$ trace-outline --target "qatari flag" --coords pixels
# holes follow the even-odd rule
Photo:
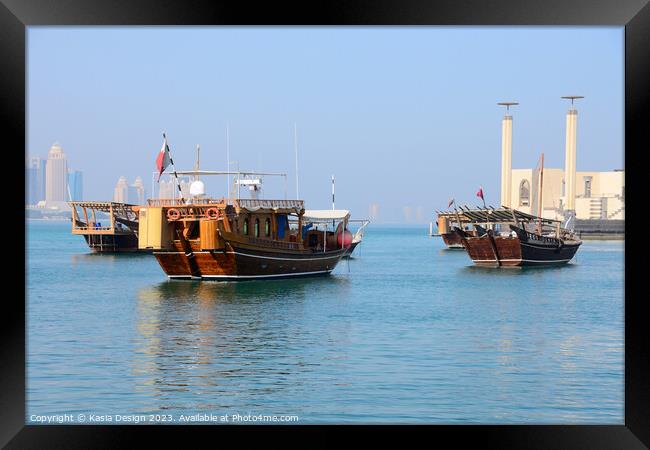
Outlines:
[[[156,161],[156,165],[159,173],[158,178],[159,183],[160,177],[165,170],[169,165],[171,160],[169,150],[165,136],[162,147],[157,157]]]

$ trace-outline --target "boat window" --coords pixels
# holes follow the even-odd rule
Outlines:
[[[265,223],[265,234],[268,238],[269,237],[271,232],[270,227],[270,219],[268,218],[266,218]]]
[[[255,237],[259,237],[259,220],[260,219],[256,218],[254,224],[254,233]]]
[[[248,231],[249,225],[249,221],[247,217],[244,221],[243,226],[243,233],[244,235],[248,235],[249,233],[249,229]]]
[[[520,198],[519,205],[522,206],[527,206],[529,205],[530,193],[530,186],[528,180],[522,180],[520,184],[519,191],[519,200]]]

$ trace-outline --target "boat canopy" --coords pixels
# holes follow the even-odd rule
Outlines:
[[[350,214],[349,210],[305,210],[302,220],[315,222],[319,221],[330,220],[343,220],[349,218]]]
[[[240,208],[252,212],[267,209],[271,209],[277,212],[299,214],[304,208],[304,202],[301,200],[281,200],[259,199],[236,199],[235,204]]]
[[[543,218],[528,214],[521,211],[506,207],[494,208],[478,207],[474,209],[462,206],[454,211],[442,211],[437,213],[439,217],[459,218],[462,223],[479,223],[500,222],[505,223],[522,222],[527,223],[540,221],[544,224],[551,224],[560,223],[560,221],[551,219]]]

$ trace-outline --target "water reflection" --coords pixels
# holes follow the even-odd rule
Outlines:
[[[130,261],[136,262],[140,260],[148,259],[154,257],[150,254],[146,253],[98,253],[90,251],[86,253],[78,253],[70,255],[70,259],[73,265],[82,264],[106,262],[110,263]]]
[[[274,393],[282,396],[301,389],[303,382],[313,370],[315,365],[302,349],[310,333],[305,302],[324,301],[322,291],[329,292],[332,300],[346,296],[350,280],[344,276],[251,282],[229,282],[169,281],[142,288],[137,292],[137,338],[132,374],[138,379],[135,390],[149,401],[156,400],[148,406],[153,410],[184,407],[179,402],[185,402],[193,408],[225,408],[248,402],[250,407],[262,401],[264,395]]]
[[[570,270],[574,270],[578,265],[571,263],[561,265],[550,265],[528,266],[511,266],[493,267],[479,266],[474,264],[465,266],[461,269],[467,273],[473,273],[471,272],[488,274],[491,276],[501,276],[516,275],[528,273],[550,273]]]

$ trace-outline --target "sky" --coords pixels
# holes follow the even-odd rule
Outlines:
[[[69,168],[84,171],[84,200],[111,200],[118,177],[125,176],[130,184],[140,175],[150,196],[155,161],[165,131],[177,171],[193,169],[196,144],[201,146],[201,169],[226,170],[226,130],[228,126],[231,168],[287,173],[287,198],[296,198],[294,123],[297,130],[299,194],[308,209],[331,209],[331,175],[336,178],[336,208],[350,210],[353,218],[367,218],[372,204],[378,208],[377,223],[427,223],[435,219],[434,209],[446,209],[450,197],[459,204],[480,205],[475,193],[482,186],[487,204],[499,205],[500,188],[502,100],[520,102],[513,110],[513,168],[533,168],[544,151],[545,167],[563,168],[567,103],[561,96],[583,95],[578,102],[577,171],[605,171],[624,168],[624,27],[50,27],[29,26],[27,33],[27,156],[46,157],[50,146],[57,141],[67,155]],[[264,198],[284,198],[285,184],[282,178],[266,177],[263,192]],[[226,194],[227,181],[223,176],[204,179],[208,195],[220,197]]]

